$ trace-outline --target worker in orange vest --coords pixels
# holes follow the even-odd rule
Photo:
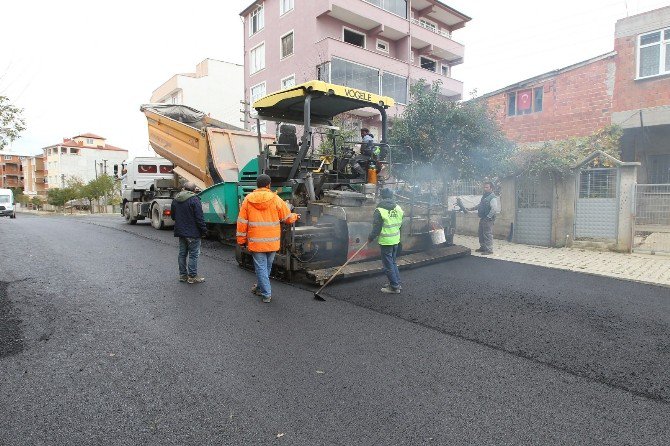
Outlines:
[[[280,248],[281,224],[294,224],[300,216],[291,212],[286,203],[274,192],[270,190],[271,179],[267,174],[260,174],[257,179],[257,189],[245,197],[238,215],[237,224],[237,244],[246,245],[253,258],[257,282],[252,289],[253,293],[262,297],[262,301],[268,304],[271,300],[271,287],[269,278],[275,254]]]

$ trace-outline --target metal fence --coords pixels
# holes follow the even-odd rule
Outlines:
[[[670,184],[637,184],[635,188],[634,248],[635,252],[644,252],[670,254]]]
[[[475,180],[456,180],[448,183],[446,188],[448,196],[458,196],[481,195],[482,193],[482,182]]]

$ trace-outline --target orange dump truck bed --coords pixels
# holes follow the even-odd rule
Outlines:
[[[148,122],[149,142],[156,153],[172,162],[175,167],[173,172],[204,189],[221,182],[237,182],[240,170],[250,161],[258,156],[263,145],[273,142],[274,137],[267,135],[262,135],[260,143],[256,134],[211,118],[204,113],[183,105],[159,104],[141,105],[141,110],[146,116]]]

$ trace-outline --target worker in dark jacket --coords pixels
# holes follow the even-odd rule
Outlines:
[[[493,191],[493,183],[488,181],[483,183],[483,194],[479,204],[466,210],[471,211],[476,210],[480,219],[478,232],[480,248],[475,250],[483,255],[489,255],[493,254],[493,231],[496,215],[500,208],[499,202],[497,197]]]
[[[179,252],[178,256],[179,274],[179,281],[192,284],[204,282],[204,277],[197,275],[197,263],[201,246],[201,238],[206,234],[207,228],[204,219],[201,202],[196,193],[196,187],[194,183],[188,182],[172,201],[171,208],[171,216],[175,222],[174,229],[174,236],[179,238]]]
[[[380,290],[384,293],[398,294],[401,290],[399,270],[396,262],[396,258],[400,249],[400,235],[403,218],[403,209],[394,201],[393,192],[389,188],[383,188],[380,193],[382,199],[375,210],[373,217],[373,227],[371,232],[368,237],[368,242],[371,242],[378,237],[378,242],[380,246],[382,263],[389,282]]]

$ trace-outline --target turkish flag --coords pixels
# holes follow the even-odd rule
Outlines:
[[[532,105],[532,89],[520,91],[517,92],[517,110],[520,111],[530,110]]]

